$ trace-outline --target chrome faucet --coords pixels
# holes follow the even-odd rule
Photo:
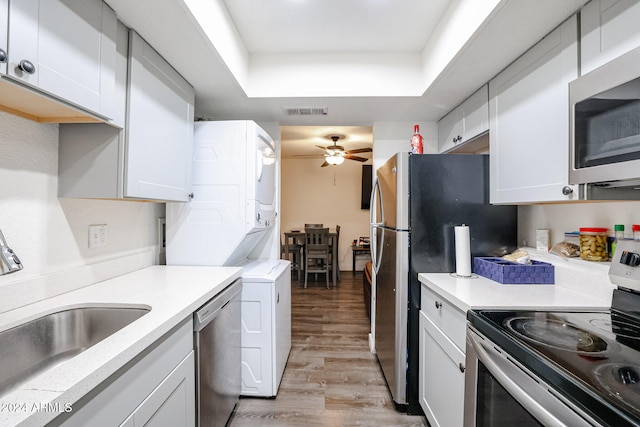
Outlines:
[[[7,243],[0,229],[0,275],[2,275],[17,271],[22,269],[23,267],[22,263],[12,249],[8,247]]]

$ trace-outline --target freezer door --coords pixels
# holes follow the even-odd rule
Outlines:
[[[376,173],[380,188],[380,197],[381,209],[384,214],[382,220],[383,226],[387,228],[402,230],[409,230],[408,207],[409,196],[408,187],[408,153],[397,153],[381,166]]]
[[[382,255],[380,267],[376,275],[376,304],[375,327],[376,353],[388,386],[395,402],[402,405],[406,404],[407,307],[408,249],[408,233],[385,229],[379,229],[384,235],[383,239]]]

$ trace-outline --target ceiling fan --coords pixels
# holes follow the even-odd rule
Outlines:
[[[345,137],[341,135],[330,135],[327,137],[333,141],[333,145],[327,146],[326,147],[317,145],[315,146],[325,151],[326,155],[324,153],[325,161],[320,167],[325,167],[329,165],[338,165],[343,163],[345,159],[363,162],[369,160],[366,158],[352,155],[358,153],[372,152],[372,147],[349,150],[345,150],[344,147],[336,144],[338,140],[339,140]]]

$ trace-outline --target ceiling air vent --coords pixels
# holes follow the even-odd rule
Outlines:
[[[328,115],[328,107],[299,107],[289,108],[285,107],[284,110],[286,115],[291,116],[301,116],[322,115]]]

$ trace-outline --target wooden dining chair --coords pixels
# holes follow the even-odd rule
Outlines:
[[[285,235],[283,244],[281,240],[281,259],[291,260],[291,269],[297,272],[298,281],[300,281],[302,272],[303,252],[303,245],[297,243],[294,238],[291,242]]]
[[[305,224],[305,229],[308,228],[323,228],[323,224],[321,223],[317,224]]]
[[[304,287],[307,288],[308,276],[311,273],[320,273],[325,273],[326,277],[326,287],[330,289],[329,281],[330,269],[330,257],[329,232],[329,228],[305,228],[305,246],[304,251],[305,255],[304,272],[305,278]]]

